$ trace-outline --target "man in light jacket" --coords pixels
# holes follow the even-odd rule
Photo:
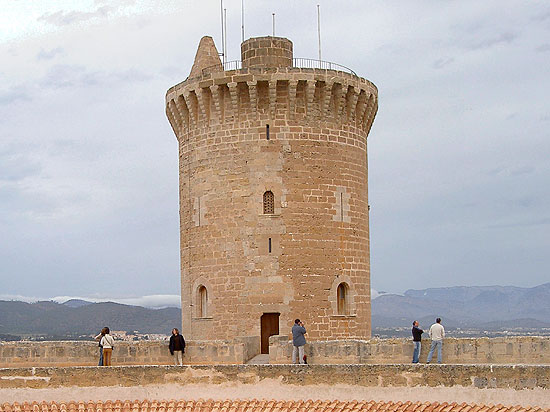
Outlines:
[[[445,332],[444,328],[441,324],[441,318],[437,318],[435,323],[430,327],[429,334],[431,341],[430,350],[427,359],[427,363],[430,363],[433,355],[434,350],[437,348],[438,350],[438,363],[442,363],[442,343],[445,336]]]
[[[306,330],[303,323],[298,319],[296,319],[294,324],[292,328],[293,342],[292,364],[296,364],[296,356],[298,355],[300,364],[305,364],[304,357],[304,346],[306,342],[305,336]]]

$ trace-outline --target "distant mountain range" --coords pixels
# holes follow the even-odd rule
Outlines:
[[[419,320],[422,327],[426,328],[433,323],[436,317],[441,317],[446,328],[452,329],[457,328],[482,330],[497,330],[505,328],[524,328],[537,329],[550,328],[550,283],[531,288],[504,286],[431,288],[420,290],[407,290],[404,295],[388,294],[381,295],[372,300],[372,317],[373,329],[386,329],[401,330],[408,335],[412,320]],[[179,327],[181,323],[181,312],[179,308],[152,309],[109,302],[95,303],[77,299],[72,299],[62,304],[49,301],[30,303],[16,301],[0,301],[0,339],[8,339],[12,336],[43,336],[53,338],[70,338],[98,333],[103,326],[109,326],[112,330],[137,331],[143,334],[152,333],[163,333],[168,335],[173,327]],[[387,336],[395,336],[400,335],[390,331]]]
[[[109,326],[112,330],[133,331],[138,331],[143,334],[150,333],[164,333],[168,335],[173,327],[181,327],[181,310],[178,308],[150,309],[138,306],[125,305],[111,302],[95,303],[73,299],[61,304],[50,301],[42,301],[34,303],[28,303],[17,301],[0,301],[0,335],[35,335],[58,336],[96,334],[105,326]]]
[[[414,319],[420,320],[421,325],[426,327],[432,324],[436,317],[441,317],[445,325],[452,327],[486,329],[494,329],[510,327],[543,328],[550,328],[550,282],[533,288],[524,288],[508,286],[462,287],[434,288],[419,290],[407,290],[404,295],[386,294],[377,297],[372,303],[372,318],[374,327],[408,327]]]

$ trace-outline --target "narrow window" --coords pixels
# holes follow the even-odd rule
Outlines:
[[[266,214],[274,214],[274,196],[273,192],[269,191],[266,191],[263,196],[263,213]]]
[[[272,251],[272,240],[270,237],[268,240],[268,252],[271,253]]]
[[[269,140],[270,140],[270,135],[269,124],[266,124],[266,139]]]
[[[340,210],[341,214],[340,219],[343,223],[344,220],[343,213],[343,193],[340,193]]]
[[[347,303],[348,297],[348,288],[346,283],[341,283],[338,285],[337,292],[337,305],[338,315],[347,315],[348,302]]]
[[[198,317],[202,318],[207,317],[208,295],[207,290],[205,286],[201,285],[198,289]]]
[[[201,209],[200,211],[201,207],[200,196],[198,198],[198,226],[200,226],[201,222],[200,223]]]

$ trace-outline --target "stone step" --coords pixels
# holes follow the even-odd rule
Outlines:
[[[248,361],[247,364],[269,364],[269,354],[261,354],[257,355]]]

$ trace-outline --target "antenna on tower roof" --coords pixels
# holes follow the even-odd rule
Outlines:
[[[318,53],[319,61],[321,61],[321,37],[320,18],[320,6],[318,3],[317,8],[317,17],[318,35]]]
[[[244,16],[244,0],[241,0],[241,19],[242,37],[242,42],[244,42],[245,38],[245,34],[244,23],[245,19]]]
[[[227,60],[226,56],[227,52],[227,16],[226,12],[227,10],[228,9],[224,8],[224,24],[223,28],[224,32],[224,64]]]
[[[220,0],[220,6],[221,26],[221,40],[222,54],[221,52],[222,59],[222,63],[225,63],[225,54],[224,27],[224,13],[223,0]]]
[[[275,37],[275,13],[272,13],[272,36]]]

